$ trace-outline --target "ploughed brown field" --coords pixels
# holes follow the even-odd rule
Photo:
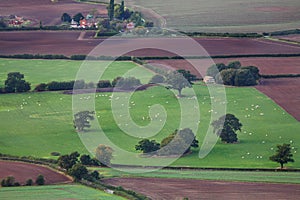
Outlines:
[[[260,69],[260,74],[268,75],[289,74],[300,74],[300,57],[256,57],[254,58],[229,58],[215,59],[209,60],[211,59],[198,59],[176,60],[148,60],[148,63],[170,69],[173,68],[174,70],[181,69],[186,69],[190,71],[200,77],[205,75],[208,67],[211,67],[212,61],[215,63],[222,63],[227,64],[233,61],[240,61],[243,66],[256,66]]]
[[[200,44],[192,46],[187,43],[192,39],[180,38],[144,38],[126,39],[122,39],[111,39],[105,42],[109,43],[105,46],[105,50],[97,53],[97,55],[115,55],[116,50],[128,48],[129,53],[124,52],[126,55],[141,56],[174,56],[174,49],[178,51],[177,54],[184,56],[231,55],[260,54],[291,54],[300,53],[300,45],[293,44],[289,44],[282,42],[271,41],[266,39],[232,38],[195,38],[194,44]],[[24,31],[22,32],[0,32],[0,46],[1,44],[0,54],[8,55],[13,54],[63,54],[68,56],[76,54],[88,54],[99,44],[106,39],[92,39],[93,32],[67,31],[60,32],[58,31]],[[166,50],[159,50],[163,48]]]
[[[264,79],[260,85],[256,86],[257,89],[265,94],[275,101],[275,102],[283,108],[290,114],[299,121],[300,121],[300,91],[299,93],[300,78],[279,78],[277,79]]]
[[[104,183],[123,187],[126,189],[132,190],[145,195],[153,199],[182,199],[186,197],[191,200],[208,199],[223,199],[238,200],[242,199],[253,200],[263,199],[265,200],[284,199],[286,200],[291,199],[298,199],[300,195],[300,185],[294,184],[280,184],[258,183],[231,182],[219,181],[194,180],[188,179],[171,179],[149,178],[113,178],[104,180]]]
[[[72,0],[59,0],[58,2],[54,3],[49,0],[2,0],[0,3],[0,15],[5,16],[12,15],[16,15],[19,17],[23,17],[32,21],[32,25],[31,23],[30,26],[34,26],[39,25],[39,22],[42,21],[42,24],[47,26],[52,25],[61,25],[61,17],[63,13],[68,13],[71,17],[75,15],[80,12],[85,16],[94,9],[96,9],[99,15],[107,15],[107,10],[105,5],[98,5],[83,3],[79,3]]]
[[[31,164],[22,162],[6,161],[0,161],[0,181],[8,176],[13,176],[15,177],[15,181],[20,183],[23,184],[29,179],[35,180],[39,174],[43,175],[45,179],[45,184],[52,184],[69,182],[73,181],[68,177],[47,167],[39,165]]]

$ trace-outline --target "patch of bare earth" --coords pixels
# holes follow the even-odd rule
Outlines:
[[[294,184],[279,184],[257,183],[214,181],[201,180],[173,179],[151,178],[113,178],[104,180],[104,183],[116,186],[121,186],[127,189],[135,191],[156,200],[182,199],[186,197],[191,200],[208,199],[222,199],[239,200],[243,199],[248,200],[256,200],[261,199],[268,200],[281,199],[290,200],[298,199],[300,195],[300,185]]]
[[[260,85],[256,86],[256,90],[257,89],[268,96],[272,99],[279,105],[283,108],[290,114],[294,117],[299,121],[300,121],[300,91],[299,93],[300,78],[279,78],[277,79],[264,79]]]
[[[33,25],[38,25],[40,20],[45,25],[57,25],[61,24],[61,19],[62,14],[66,12],[72,16],[80,12],[85,16],[89,13],[94,9],[97,10],[98,15],[107,15],[107,10],[105,5],[81,3],[76,2],[73,0],[60,0],[55,3],[51,2],[51,0],[10,0],[6,1],[0,1],[0,15],[5,16],[11,15],[15,15],[29,19],[33,21]]]
[[[39,174],[43,175],[45,179],[45,184],[51,184],[62,183],[71,182],[71,179],[63,174],[44,166],[27,163],[22,162],[6,161],[0,161],[0,181],[8,176],[14,176],[16,181],[22,184],[23,184],[29,179],[35,180]]]

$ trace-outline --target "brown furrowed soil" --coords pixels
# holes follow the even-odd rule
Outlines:
[[[22,162],[6,161],[0,161],[0,181],[8,176],[13,176],[15,177],[15,181],[20,183],[23,184],[29,179],[35,180],[39,174],[43,175],[45,179],[45,184],[52,184],[69,182],[73,181],[68,177],[47,167],[39,165],[31,164]]]
[[[187,41],[192,39],[180,38],[136,38],[134,39],[116,38],[108,40],[110,45],[105,46],[105,51],[98,52],[98,55],[114,55],[117,49],[128,49],[131,51],[126,53],[126,55],[139,56],[172,56],[177,55],[172,51],[176,49],[179,55],[184,56],[229,55],[264,54],[295,54],[300,53],[300,45],[290,44],[262,39],[253,39],[245,38],[241,39],[235,38],[195,38],[195,43],[200,45],[194,46],[187,45]],[[62,54],[66,55],[83,54],[88,54],[99,44],[106,39],[92,39],[93,33],[88,32],[82,36],[80,31],[23,31],[21,32],[0,32],[0,46],[1,44],[0,54],[8,55],[15,54]],[[163,51],[158,48],[154,49],[154,47],[164,47],[168,51]]]
[[[266,200],[283,199],[287,200],[290,199],[298,199],[300,195],[300,185],[294,184],[280,184],[258,183],[235,182],[215,181],[200,180],[180,179],[171,179],[149,178],[113,178],[104,180],[104,183],[123,187],[126,189],[133,190],[156,200],[169,199],[176,199],[181,200],[186,197],[191,200],[208,199],[223,199],[238,200],[242,199],[253,200],[262,199]]]
[[[72,0],[59,0],[58,2],[54,3],[49,0],[8,0],[6,1],[2,0],[0,3],[0,15],[4,16],[15,15],[19,17],[25,17],[23,18],[28,19],[33,22],[29,26],[34,26],[39,25],[40,20],[43,25],[47,26],[52,25],[61,25],[61,17],[63,13],[68,13],[71,17],[75,15],[80,12],[85,16],[89,13],[94,9],[96,10],[98,15],[106,16],[107,12],[106,5],[99,5],[83,3],[79,3]]]
[[[222,63],[227,64],[233,61],[240,61],[243,66],[255,66],[259,68],[261,74],[267,75],[290,74],[300,74],[300,57],[283,57],[285,58],[279,57],[257,57],[255,58],[231,58],[213,59],[214,63]],[[148,63],[162,67],[176,70],[181,69],[185,69],[191,71],[191,73],[196,74],[201,77],[200,75],[205,76],[208,67],[210,67],[212,63],[212,60],[206,59],[194,59],[190,60],[148,60]],[[188,62],[192,60],[192,63]]]
[[[272,99],[279,105],[283,108],[290,114],[294,117],[299,121],[300,121],[300,92],[299,88],[300,82],[300,78],[279,78],[277,79],[264,79],[262,80],[260,85],[256,86],[256,90],[257,89],[268,96]]]

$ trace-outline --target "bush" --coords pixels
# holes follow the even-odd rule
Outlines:
[[[234,80],[234,85],[237,86],[248,86],[257,85],[256,80],[250,70],[246,69],[239,69],[237,70],[236,71],[235,77]]]
[[[51,156],[59,156],[62,155],[58,152],[51,152]]]
[[[1,181],[1,186],[4,187],[9,187],[14,186],[15,182],[15,180],[14,176],[9,176],[7,177]]]
[[[37,85],[34,90],[34,91],[39,92],[48,90],[47,89],[47,84],[43,83],[42,83],[38,85]]]
[[[45,183],[44,176],[40,174],[39,176],[38,174],[38,178],[37,176],[35,183],[38,185],[44,185]]]
[[[26,186],[30,186],[33,185],[33,180],[32,179],[28,179],[25,184]]]
[[[118,79],[115,85],[115,87],[122,89],[133,89],[141,85],[141,83],[139,79],[137,79],[134,77],[122,78],[122,77]]]
[[[164,83],[165,79],[164,76],[157,74],[153,76],[149,82],[150,84],[153,83],[153,84]]]

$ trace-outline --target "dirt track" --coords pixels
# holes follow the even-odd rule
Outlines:
[[[108,179],[104,181],[105,183],[124,187],[124,188],[136,191],[156,200],[171,199],[182,199],[187,196],[191,200],[208,199],[210,200],[219,199],[242,200],[240,199],[251,200],[257,200],[261,199],[268,200],[277,200],[282,199],[286,200],[290,199],[294,200],[300,198],[300,185],[292,184],[278,184],[256,183],[230,182],[220,181],[193,180],[179,179],[170,179],[148,178],[114,178],[112,179]]]
[[[45,179],[45,184],[53,184],[66,182],[70,182],[71,180],[70,178],[47,167],[43,166],[26,163],[21,162],[5,161],[0,161],[0,180],[7,177],[8,176],[14,176],[16,181],[22,184],[23,184],[27,181],[25,180],[31,179],[34,181],[39,174],[43,175]]]

